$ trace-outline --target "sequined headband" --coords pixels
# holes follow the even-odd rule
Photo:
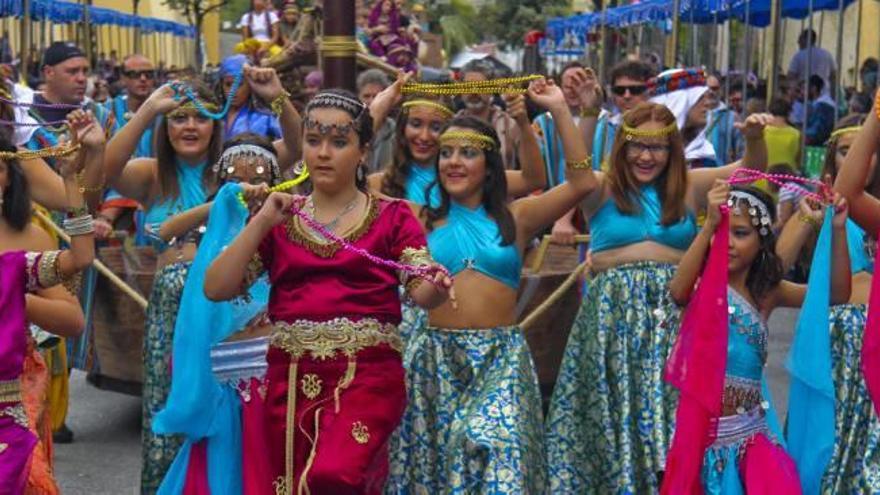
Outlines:
[[[495,141],[490,137],[477,132],[467,131],[448,131],[440,136],[440,143],[443,144],[453,141],[463,141],[469,145],[486,150],[490,150],[495,149],[496,145]]]
[[[315,108],[328,107],[332,107],[341,108],[358,118],[366,108],[363,103],[355,99],[346,96],[333,93],[328,93],[320,93],[313,98],[308,104],[305,111],[307,113]]]
[[[418,99],[414,100],[408,101],[402,104],[402,108],[407,109],[415,107],[426,107],[440,111],[445,117],[451,117],[454,115],[453,111],[446,106],[440,103],[434,101],[422,99]]]
[[[273,181],[281,177],[281,171],[276,156],[272,153],[264,148],[253,144],[239,144],[231,147],[224,151],[217,162],[213,166],[213,171],[221,177],[229,177],[235,170],[234,162],[240,158],[251,159],[261,158],[267,161],[271,169]],[[262,166],[257,166],[256,173],[261,174],[265,171]]]
[[[740,200],[748,202],[749,206],[748,212],[751,218],[751,222],[759,231],[762,236],[766,236],[770,233],[770,229],[772,222],[772,218],[766,205],[758,198],[749,192],[737,190],[733,190],[729,192],[728,205],[737,216],[743,214],[738,204]]]
[[[630,141],[635,137],[649,138],[660,137],[664,137],[674,133],[678,130],[676,122],[674,122],[662,128],[655,130],[644,130],[632,127],[626,124],[622,126],[626,141]]]
[[[843,135],[851,133],[859,132],[862,127],[860,126],[852,126],[848,127],[842,128],[835,131],[831,134],[829,140],[834,140],[838,138]]]
[[[180,116],[184,116],[193,112],[191,111],[199,112],[199,109],[194,102],[190,100],[175,109],[167,114],[167,117],[172,119]],[[207,102],[201,102],[202,107],[210,112],[215,112],[220,108],[215,104]]]
[[[323,136],[330,134],[335,131],[339,135],[347,135],[355,126],[354,121],[350,121],[344,124],[326,124],[307,116],[303,121],[303,125],[306,130],[313,130],[317,129],[318,133]]]

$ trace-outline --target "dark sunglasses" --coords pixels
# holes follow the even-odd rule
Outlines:
[[[612,86],[612,92],[616,95],[621,96],[625,95],[628,90],[632,96],[637,96],[645,93],[648,89],[646,85],[636,85],[632,86]]]
[[[130,79],[137,79],[141,77],[145,77],[149,80],[155,79],[155,70],[139,70],[141,71],[133,70],[128,70],[123,72],[124,76]]]

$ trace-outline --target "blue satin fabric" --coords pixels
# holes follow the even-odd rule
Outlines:
[[[437,177],[437,169],[433,166],[421,166],[415,163],[410,163],[409,172],[406,179],[405,190],[406,199],[416,204],[433,208],[440,207],[441,201],[440,188]]]
[[[786,365],[791,375],[787,429],[787,439],[789,451],[797,466],[805,495],[816,495],[820,493],[821,481],[833,451],[835,439],[835,394],[832,376],[829,324],[832,230],[831,221],[834,212],[829,208],[819,235],[812,262],[806,295],[797,324],[794,339]]]
[[[238,198],[240,185],[229,183],[220,190],[212,207],[206,232],[190,269],[182,297],[174,335],[172,359],[173,372],[171,390],[165,406],[154,419],[153,430],[158,434],[183,434],[187,439],[160,487],[159,495],[182,493],[192,444],[208,438],[208,475],[212,494],[240,494],[242,481],[240,403],[235,391],[219,382],[212,372],[211,348],[242,328],[265,308],[268,302],[269,287],[264,278],[251,287],[248,300],[240,299],[219,303],[208,300],[204,292],[205,276],[207,269],[224,248],[232,242],[245,225],[248,213]]]
[[[151,239],[156,240],[155,236],[161,226],[168,218],[200,205],[206,202],[207,196],[203,181],[203,175],[207,162],[192,166],[184,164],[178,162],[176,166],[179,195],[175,198],[169,198],[162,202],[151,205],[144,215],[144,222],[147,233],[152,234]],[[157,242],[156,249],[163,250],[166,244]]]
[[[850,259],[851,270],[853,274],[864,272],[873,273],[873,261],[864,248],[865,238],[865,231],[858,226],[852,219],[848,219],[846,225],[847,240]]]
[[[641,188],[641,193],[637,197],[639,210],[633,214],[626,214],[620,211],[612,197],[590,218],[591,242],[591,251],[598,252],[645,241],[653,241],[680,250],[686,250],[696,235],[697,229],[694,217],[689,213],[677,223],[670,225],[663,225],[661,221],[663,213],[661,201],[654,185],[648,185]]]
[[[451,201],[447,222],[428,234],[428,245],[433,258],[448,269],[454,275],[466,269],[472,269],[509,286],[514,290],[518,289],[522,264],[520,256],[514,244],[502,246],[501,234],[496,223],[487,213],[482,205],[473,210]]]

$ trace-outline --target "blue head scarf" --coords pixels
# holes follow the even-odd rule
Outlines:
[[[227,57],[221,62],[219,73],[220,77],[232,76],[236,76],[243,71],[244,65],[248,63],[248,57],[242,54],[238,54]]]

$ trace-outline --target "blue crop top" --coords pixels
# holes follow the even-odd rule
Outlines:
[[[430,232],[427,237],[429,249],[434,260],[446,267],[454,275],[466,269],[472,269],[507,285],[516,290],[519,285],[522,262],[515,244],[503,246],[500,232],[496,223],[486,212],[483,206],[473,210],[452,201],[446,223]]]
[[[851,265],[851,271],[853,275],[862,272],[873,273],[873,261],[870,257],[865,248],[865,231],[858,226],[852,219],[848,219],[846,223],[846,228],[848,247]]]
[[[638,198],[639,210],[632,215],[621,213],[612,197],[590,218],[591,246],[593,253],[629,245],[644,241],[653,241],[680,250],[686,250],[696,235],[697,227],[693,214],[689,213],[680,222],[666,226],[662,225],[662,205],[654,185],[649,185],[641,188],[641,193]]]
[[[761,380],[767,355],[767,326],[758,310],[733,289],[728,287],[728,304],[729,322],[726,373],[729,382],[731,377],[755,381]]]
[[[178,198],[168,199],[161,203],[155,203],[145,212],[144,221],[147,233],[150,237],[154,238],[162,224],[169,218],[206,202],[206,194],[202,178],[207,162],[194,166],[190,166],[178,163],[176,168],[179,191]],[[162,248],[157,243],[156,248]]]
[[[428,206],[432,208],[436,208],[440,206],[441,200],[436,168],[432,166],[425,167],[411,162],[409,172],[406,179],[405,190],[405,199],[421,206]],[[426,191],[430,190],[426,199]]]

